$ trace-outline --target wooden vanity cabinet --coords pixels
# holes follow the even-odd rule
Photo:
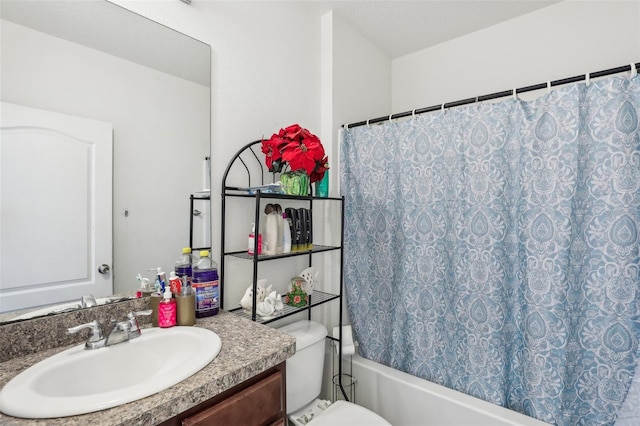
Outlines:
[[[256,426],[283,426],[287,425],[286,416],[286,376],[285,363],[282,363],[260,374],[162,423],[161,426]]]

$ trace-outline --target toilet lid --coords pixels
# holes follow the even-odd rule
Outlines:
[[[390,426],[392,425],[378,415],[367,409],[358,405],[345,401],[339,400],[330,405],[322,414],[313,419],[309,424],[312,426],[336,426],[340,425],[351,426]]]

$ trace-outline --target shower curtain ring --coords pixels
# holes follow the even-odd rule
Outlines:
[[[632,78],[636,76],[637,74],[637,69],[636,64],[632,62],[630,65],[631,76]]]
[[[394,114],[390,114],[388,118],[389,122],[392,123],[393,123],[392,120],[392,115]]]
[[[585,76],[585,83],[587,87],[589,86],[590,82],[590,73],[586,73]]]
[[[548,94],[551,93],[551,81],[548,81],[547,84],[547,92]]]
[[[512,91],[512,95],[514,100],[517,101],[518,99],[517,93],[517,89],[515,87]]]
[[[370,120],[368,119],[366,123],[368,128],[369,126],[370,128]]]
[[[416,109],[413,109],[412,112],[412,119],[413,121],[416,117],[416,113],[415,115]]]
[[[445,111],[445,104],[444,102],[441,106],[441,111],[444,115]]]

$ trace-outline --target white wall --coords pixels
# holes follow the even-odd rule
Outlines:
[[[280,128],[297,123],[319,136],[321,131],[320,112],[320,19],[298,2],[244,2],[199,2],[199,7],[206,16],[212,35],[213,66],[212,70],[213,98],[212,142],[213,175],[212,191],[214,256],[220,256],[220,203],[221,179],[225,168],[232,157],[243,145],[278,132]],[[228,203],[227,218],[231,223],[225,231],[228,243],[226,250],[246,250],[247,238],[253,218],[253,205],[236,201]],[[236,307],[246,288],[251,284],[251,263],[228,258],[226,263],[225,308]],[[287,260],[260,264],[260,277],[265,276],[281,293],[285,290],[290,278],[304,269],[304,259],[298,258],[299,262],[292,269]]]
[[[338,134],[341,125],[360,120],[364,117],[378,116],[388,112],[391,104],[391,61],[382,51],[372,44],[333,13],[329,12],[322,16],[322,138],[330,158],[330,196],[340,195],[339,182],[339,141]],[[340,259],[338,251],[322,257],[321,272],[325,288],[334,293],[339,291],[340,276],[339,271]],[[328,303],[323,306],[322,319],[330,332],[337,323],[339,312],[338,303]],[[332,389],[331,378],[333,374],[331,370],[333,353],[328,346],[325,364],[325,373],[323,387],[323,398],[330,398]],[[340,229],[340,211],[335,209],[335,204],[334,209],[324,208],[325,213],[329,218],[325,235],[326,239],[334,238],[334,243],[336,235],[331,235],[331,231]],[[346,298],[344,298],[343,321],[348,323],[346,308]]]
[[[212,137],[211,145],[212,167],[212,233],[213,257],[218,262],[220,254],[221,179],[225,168],[233,155],[245,144],[269,136],[284,127],[297,122],[319,136],[321,131],[320,106],[320,18],[298,2],[270,2],[255,1],[225,2],[193,1],[190,6],[175,0],[164,1],[113,0],[113,2],[207,43],[212,46]],[[235,221],[226,231],[229,250],[245,248],[253,211],[246,203],[229,206],[227,216]],[[251,269],[247,262],[234,262],[232,258],[227,264],[227,281],[225,299],[230,301],[224,308],[233,308],[251,281]],[[260,268],[275,281],[286,284],[293,274],[286,268],[266,264]]]
[[[186,207],[191,192],[201,189],[201,159],[209,153],[209,128],[200,124],[207,122],[209,111],[209,88],[156,71],[86,47],[47,35],[7,21],[2,21],[2,101],[110,122],[114,125],[114,261],[113,268],[116,293],[137,289],[136,274],[161,265],[166,270],[173,267],[174,258],[182,246],[188,243],[189,222]],[[157,241],[149,241],[149,235],[159,236]],[[175,165],[167,163],[167,158],[173,158]],[[129,210],[129,218],[123,215],[125,209]]]
[[[640,60],[640,1],[565,1],[509,21],[394,60],[392,64],[392,80],[393,94],[392,109],[394,113],[477,96],[624,65]]]

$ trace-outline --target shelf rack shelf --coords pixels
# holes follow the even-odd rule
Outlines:
[[[315,197],[310,193],[305,196],[293,196],[260,190],[266,183],[274,183],[277,176],[264,168],[262,160],[261,139],[247,144],[233,156],[224,173],[222,181],[221,224],[221,255],[219,268],[220,290],[220,307],[224,309],[224,297],[227,281],[225,265],[227,257],[231,257],[252,262],[253,270],[252,284],[253,292],[252,311],[248,312],[240,308],[229,309],[228,311],[254,321],[266,324],[306,311],[310,320],[312,308],[334,301],[339,302],[339,338],[327,337],[340,343],[342,340],[342,321],[343,265],[344,261],[342,248],[344,243],[344,197]],[[247,250],[227,250],[226,233],[227,215],[227,202],[233,199],[243,198],[254,201],[254,221],[256,229],[260,229],[261,200],[278,200],[282,202],[293,201],[304,202],[312,212],[314,203],[338,202],[340,206],[340,245],[313,244],[313,249],[282,254],[268,255],[248,254]],[[308,266],[312,266],[314,257],[322,254],[335,251],[340,252],[339,293],[334,294],[314,289],[307,305],[303,307],[293,307],[285,304],[283,311],[280,315],[262,318],[255,314],[257,281],[259,265],[264,262],[301,256],[308,256]],[[339,344],[339,377],[342,378],[342,345]],[[241,185],[228,185],[230,179],[242,180]],[[339,386],[344,398],[348,399],[340,378]]]
[[[340,298],[340,294],[333,294],[315,290],[309,298],[309,304],[304,307],[293,307],[285,304],[282,313],[278,315],[266,317],[257,317],[254,321],[264,324],[270,323],[287,317],[297,313],[306,311],[320,305]],[[236,308],[229,311],[248,319],[252,319],[252,313],[246,311],[241,308]]]

